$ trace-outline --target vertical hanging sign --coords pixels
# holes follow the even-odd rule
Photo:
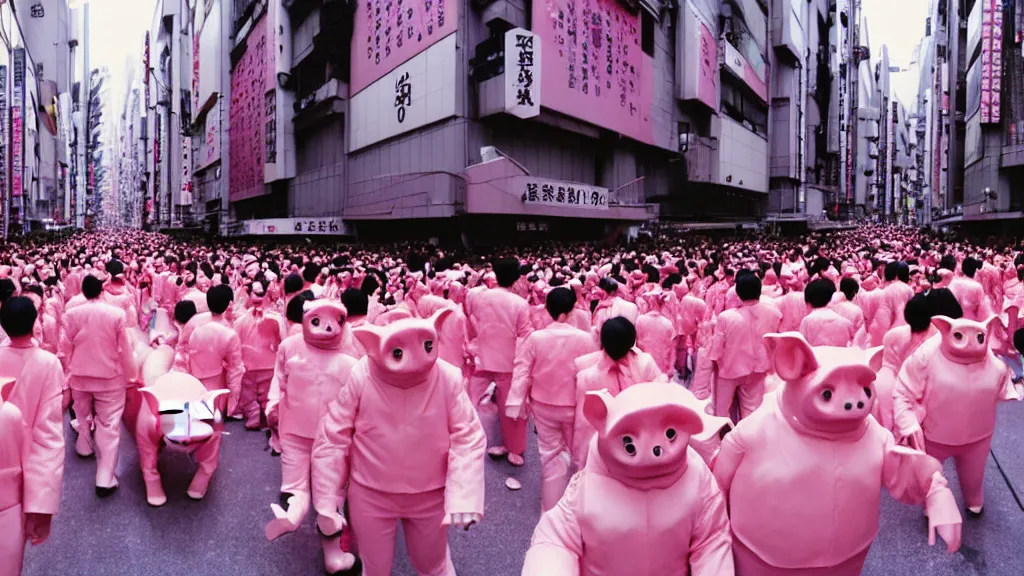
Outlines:
[[[7,124],[8,113],[7,104],[7,82],[8,67],[0,64],[0,232],[3,238],[7,238],[8,192],[9,183],[7,175],[9,169],[7,149],[8,143],[7,137],[8,133]]]
[[[16,48],[13,53],[13,75],[11,108],[12,124],[11,150],[12,164],[11,176],[12,182],[11,199],[20,198],[23,191],[24,152],[23,147],[23,112],[25,73],[25,51],[21,48]]]
[[[143,59],[143,79],[145,94],[144,104],[142,108],[142,115],[145,116],[150,105],[150,35],[147,30],[145,37]]]
[[[524,119],[538,116],[540,112],[541,60],[541,41],[534,33],[520,28],[515,28],[506,32],[504,40],[504,57],[505,111],[514,116]]]

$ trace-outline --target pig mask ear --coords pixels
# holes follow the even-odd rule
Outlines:
[[[997,315],[992,315],[982,322],[982,324],[985,328],[987,333],[991,334],[992,330],[997,326],[999,326],[1006,330],[1006,326],[1002,322]]]
[[[4,381],[0,381],[0,402],[6,403],[13,392],[15,381],[16,380],[12,378]]]
[[[429,319],[429,320],[434,327],[436,332],[440,333],[445,320],[453,313],[453,309],[447,306],[434,312]]]
[[[376,360],[379,360],[380,354],[380,347],[383,336],[380,327],[369,325],[362,325],[352,330],[353,334],[367,352],[367,355]]]
[[[867,350],[869,360],[868,361],[869,366],[875,373],[879,372],[882,367],[883,353],[884,347],[881,346],[873,348]]]
[[[587,392],[584,399],[583,413],[586,419],[599,433],[604,430],[608,415],[609,410],[608,405],[613,398],[606,388],[605,390]]]
[[[800,380],[815,371],[819,366],[812,349],[801,334],[794,332],[779,334],[767,334],[763,337],[769,348],[776,373],[786,382]]]
[[[934,327],[941,333],[944,339],[948,335],[951,330],[954,320],[945,316],[940,315],[932,317],[931,322]]]

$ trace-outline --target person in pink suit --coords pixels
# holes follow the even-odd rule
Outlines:
[[[337,398],[357,360],[341,352],[343,332],[347,311],[339,302],[324,300],[313,300],[304,305],[303,334],[292,336],[282,342],[276,357],[268,414],[277,425],[282,446],[281,461],[282,470],[281,497],[282,506],[272,505],[276,518],[266,528],[266,537],[271,540],[300,526],[308,510],[310,499],[311,456],[318,425],[326,411],[330,399]],[[355,561],[346,532],[344,539],[342,535],[322,538],[325,569],[332,574],[350,569]]]
[[[782,314],[782,318],[780,322],[780,331],[797,331],[803,319],[810,311],[805,299],[803,282],[794,278],[788,283],[789,291],[781,297],[775,299],[776,306]]]
[[[975,277],[977,272],[981,267],[981,263],[972,257],[966,257],[960,265],[961,274],[953,278],[948,287],[962,307],[964,312],[964,318],[978,322],[986,320],[993,312],[990,307],[982,284]]]
[[[938,332],[931,326],[932,305],[928,297],[923,294],[917,294],[908,302],[904,309],[904,319],[906,324],[889,330],[883,339],[882,350],[882,365],[875,382],[877,397],[872,414],[883,428],[895,433],[899,432],[894,428],[894,394],[898,375],[905,360],[922,344]]]
[[[855,332],[854,345],[863,348],[867,346],[867,335],[863,310],[855,303],[860,290],[859,282],[851,277],[845,277],[840,281],[838,299],[834,299],[831,305],[833,310],[852,324]]]
[[[368,320],[367,314],[369,305],[369,298],[358,288],[348,288],[340,294],[340,299],[348,314],[344,327],[341,351],[359,360],[366,355],[366,351],[354,336],[354,329],[367,324]]]
[[[79,422],[93,422],[95,429],[94,439],[87,426],[80,428],[76,448],[78,455],[85,457],[97,453],[96,492],[101,498],[111,495],[118,486],[116,471],[120,433],[121,416],[125,408],[126,388],[136,380],[137,367],[134,362],[133,349],[127,333],[127,319],[124,311],[102,301],[103,282],[90,274],[82,281],[82,292],[87,302],[65,313],[60,348]]]
[[[908,442],[910,446],[927,452],[942,462],[953,457],[968,512],[976,515],[981,513],[984,505],[984,474],[996,420],[996,406],[1001,401],[1022,399],[1024,392],[1020,385],[1013,385],[1010,368],[993,354],[989,346],[992,323],[999,321],[993,316],[984,323],[935,315],[930,321],[940,334],[921,345],[904,362],[898,375],[894,398],[894,417],[898,437]]]
[[[576,358],[575,412],[571,451],[573,469],[580,470],[585,465],[589,446],[595,431],[583,414],[584,397],[589,392],[605,389],[614,395],[631,386],[642,382],[667,381],[667,377],[660,371],[654,358],[636,347],[636,331],[634,325],[625,317],[614,317],[603,324],[600,338],[601,350]]]
[[[49,535],[52,517],[58,512],[60,506],[65,454],[65,443],[63,429],[62,391],[64,380],[63,370],[56,356],[42,349],[32,339],[32,328],[37,318],[36,309],[28,299],[23,297],[12,297],[4,302],[0,310],[0,325],[11,341],[0,348],[0,380],[15,380],[4,392],[6,405],[19,410],[18,431],[0,431],[0,436],[7,438],[24,437],[24,450],[18,462],[22,484],[17,494],[6,492],[0,483],[0,526],[22,526],[22,518],[15,523],[2,519],[12,497],[16,496],[23,516],[25,536],[35,544],[43,543]],[[2,574],[5,554],[0,551],[0,572]],[[16,564],[20,566],[21,555],[17,555]],[[1,543],[0,549],[7,549]]]
[[[242,359],[245,370],[241,383],[239,402],[247,430],[260,430],[266,424],[266,410],[271,381],[274,373],[275,358],[281,341],[281,332],[280,327],[283,320],[279,315],[265,308],[265,290],[260,282],[254,282],[248,289],[250,306],[234,324],[234,328],[239,337]]]
[[[637,306],[621,297],[620,292],[620,285],[613,279],[606,277],[600,280],[599,287],[603,297],[593,312],[592,319],[593,326],[596,332],[600,333],[601,328],[608,319],[616,317],[624,317],[632,323],[635,323],[639,313]]]
[[[467,340],[467,320],[461,307],[442,297],[431,294],[427,294],[420,297],[415,304],[417,317],[428,318],[442,308],[452,308],[452,312],[441,326],[438,338],[438,353],[440,358],[462,371],[465,364]]]
[[[365,576],[391,576],[398,519],[403,522],[406,546],[412,566],[420,576],[455,576],[447,541],[447,526],[468,527],[482,519],[484,510],[484,460],[487,439],[458,370],[445,362],[439,362],[436,346],[439,326],[451,310],[445,307],[429,319],[403,319],[383,327],[365,326],[354,331],[369,353],[353,369],[319,425],[312,451],[312,489],[318,529],[327,537],[337,536],[346,524],[341,512],[343,502],[347,505]]]
[[[676,335],[672,320],[666,314],[665,307],[668,294],[659,289],[650,291],[644,294],[643,299],[647,304],[647,311],[637,318],[635,327],[637,332],[637,346],[642,350],[650,354],[655,360],[661,372],[665,374],[671,374],[675,369],[675,341]]]
[[[571,471],[571,451],[576,410],[575,361],[578,357],[597,351],[597,344],[589,331],[584,331],[568,324],[568,318],[575,306],[576,295],[570,288],[556,287],[546,295],[546,310],[553,321],[547,327],[531,333],[518,348],[515,360],[512,384],[506,404],[507,416],[525,420],[528,415],[526,408],[527,401],[534,418],[541,463],[541,502],[543,512],[555,506],[568,484]]]
[[[747,271],[736,279],[737,293],[744,303],[739,309],[723,311],[718,318],[708,356],[715,364],[717,377],[714,390],[714,408],[716,416],[729,417],[734,403],[738,398],[740,419],[747,417],[761,404],[764,393],[764,380],[770,369],[770,360],[762,339],[763,335],[777,331],[783,316],[777,307],[761,300],[761,282],[754,273]]]
[[[496,384],[497,413],[503,444],[495,446],[492,438],[489,453],[493,456],[508,455],[508,462],[519,467],[524,463],[523,457],[526,447],[526,421],[510,419],[506,414],[506,402],[511,385],[517,344],[532,332],[529,316],[529,305],[525,300],[509,290],[519,277],[519,263],[514,260],[503,260],[494,264],[498,287],[475,293],[466,302],[467,314],[476,336],[469,346],[473,358],[474,372],[469,381],[469,395],[475,402],[487,395],[487,390],[492,382]],[[490,430],[494,417],[494,404],[478,405],[484,428]]]
[[[884,269],[885,280],[886,284],[879,297],[877,310],[869,327],[870,342],[872,346],[881,345],[885,334],[891,328],[902,325],[904,321],[902,311],[907,301],[914,295],[914,291],[909,285],[909,269],[904,262],[889,262]]]
[[[587,299],[584,292],[583,283],[579,280],[574,278],[568,282],[568,286],[576,293],[576,305],[570,314],[567,322],[571,325],[581,330],[590,331],[592,326],[592,316]]]
[[[10,378],[0,379],[0,523],[4,528],[0,533],[0,576],[21,576],[26,540],[31,537],[34,542],[39,538],[29,535],[28,517],[25,513],[23,487],[24,461],[27,455],[27,432],[20,409],[8,400],[15,381]],[[46,532],[50,531],[48,522]],[[45,540],[45,535],[40,541]]]
[[[892,435],[869,417],[876,397],[873,383],[882,359],[879,350],[870,354],[858,348],[810,347],[799,333],[768,334],[774,368],[786,384],[755,413],[738,424],[725,438],[712,467],[728,502],[737,574],[744,576],[779,576],[798,575],[859,576],[871,545],[878,532],[882,486],[898,501],[924,506],[929,520],[929,543],[934,544],[937,531],[951,552],[960,548],[962,520],[938,461],[924,453],[896,445]]]
[[[137,308],[134,297],[124,278],[124,264],[117,260],[112,260],[106,264],[106,270],[109,278],[104,288],[103,300],[108,303],[121,309],[125,312],[129,328],[139,327]]]
[[[812,310],[801,322],[799,331],[812,346],[828,346],[845,347],[852,344],[856,335],[856,331],[852,323],[833,309],[830,304],[835,293],[835,284],[829,279],[818,279],[810,282],[804,292],[805,300]]]
[[[525,576],[673,576],[684,573],[696,576],[734,576],[732,545],[725,500],[710,470],[693,446],[694,439],[713,430],[703,422],[712,418],[702,411],[700,404],[684,387],[667,383],[640,383],[614,396],[605,391],[587,393],[583,414],[598,433],[588,447],[587,465],[575,475],[557,506],[544,513],[534,531],[521,575]]]

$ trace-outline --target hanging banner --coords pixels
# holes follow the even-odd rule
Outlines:
[[[181,191],[179,204],[185,206],[190,206],[192,203],[192,164],[191,160],[192,156],[192,137],[184,137],[182,140],[182,168]]]
[[[7,153],[8,141],[7,136],[8,132],[7,127],[7,81],[8,67],[0,64],[0,234],[6,239],[7,233],[8,193],[7,165],[8,157]]]
[[[577,183],[537,178],[530,176],[517,176],[513,178],[514,183],[511,189],[521,192],[521,199],[524,204],[542,205],[555,207],[574,208],[593,210],[608,210],[608,188]]]
[[[147,31],[145,36],[143,58],[143,72],[144,94],[145,98],[143,107],[142,108],[142,116],[146,116],[150,103],[150,33]]]
[[[506,32],[504,39],[504,56],[505,112],[522,119],[537,117],[540,113],[541,77],[541,41],[536,35],[529,31],[519,28],[515,28]]]
[[[23,147],[24,126],[23,111],[25,80],[25,51],[21,48],[16,48],[13,53],[13,74],[11,111],[12,119],[12,148],[11,152],[12,162],[12,184],[11,199],[22,196],[23,188],[24,152]]]

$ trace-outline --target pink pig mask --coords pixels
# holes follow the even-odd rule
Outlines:
[[[989,344],[991,331],[995,325],[994,321],[998,322],[998,316],[992,316],[983,322],[978,322],[966,319],[954,319],[944,316],[936,316],[932,318],[932,323],[940,333],[942,338],[940,350],[944,357],[959,364],[970,364],[983,361],[989,351]]]
[[[343,333],[343,326],[348,312],[341,303],[328,300],[315,300],[303,304],[303,338],[306,343],[314,347],[327,350],[338,349],[341,345]]]
[[[438,359],[438,334],[444,321],[452,311],[448,306],[437,311],[427,319],[411,318],[400,319],[385,326],[362,325],[352,331],[366,350],[373,375],[382,382],[401,388],[409,388],[425,383]]]
[[[779,396],[781,410],[790,423],[811,433],[826,434],[841,434],[856,431],[864,426],[871,412],[876,396],[874,385],[876,374],[882,363],[882,347],[866,351],[860,349],[824,346],[812,348],[800,333],[791,332],[780,334],[768,334],[764,336],[772,355],[775,371],[786,383]]]
[[[686,470],[687,450],[692,436],[701,434],[705,428],[697,401],[688,390],[675,384],[661,383],[648,383],[631,386],[613,397],[607,390],[588,392],[584,400],[583,414],[597,432],[597,450],[609,475],[626,485],[642,490],[662,488],[672,485]]]

